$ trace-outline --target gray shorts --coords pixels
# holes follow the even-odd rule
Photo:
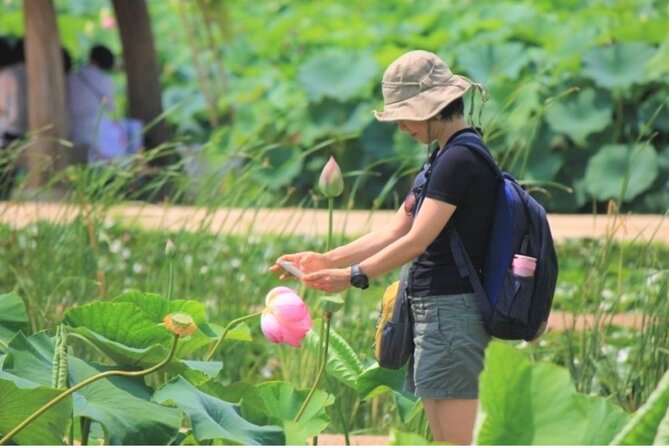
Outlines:
[[[411,297],[411,305],[414,322],[414,333],[415,351],[410,361],[404,389],[422,398],[439,399],[478,399],[478,378],[483,366],[484,351],[490,339],[487,333],[473,293],[423,297]]]

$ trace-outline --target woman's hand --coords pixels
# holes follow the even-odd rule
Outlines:
[[[336,269],[325,269],[304,275],[302,281],[307,285],[316,290],[319,290],[331,293],[336,293],[342,291],[351,286],[350,282],[351,272],[350,268],[340,268]]]
[[[272,265],[269,270],[276,273],[281,273],[280,279],[284,280],[292,275],[284,270],[278,263],[280,261],[285,261],[291,263],[305,274],[307,274],[332,267],[326,256],[323,254],[311,251],[307,251],[297,253],[284,255],[278,258],[275,265]]]

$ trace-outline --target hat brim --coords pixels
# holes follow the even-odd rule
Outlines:
[[[436,115],[445,107],[453,101],[463,96],[472,85],[470,81],[463,77],[454,74],[449,85],[438,85],[417,94],[402,101],[384,106],[384,110],[380,112],[375,110],[373,112],[374,116],[378,121],[385,122],[390,122],[402,120],[415,121],[424,121],[430,119]]]

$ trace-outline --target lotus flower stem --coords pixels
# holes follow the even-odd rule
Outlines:
[[[298,422],[304,413],[319,384],[327,364],[329,340],[331,321],[331,315],[328,311],[324,313],[324,318],[326,322],[324,344],[322,361],[315,380],[306,398],[294,419],[295,424]]]
[[[223,332],[216,343],[209,351],[205,357],[205,361],[209,361],[213,356],[215,352],[218,348],[228,333],[233,327],[242,322],[249,319],[262,315],[262,312],[257,312],[235,319],[228,323]]]
[[[80,419],[81,441],[81,445],[86,446],[88,443],[89,436],[90,432],[91,422],[91,418],[85,417],[81,417]]]
[[[176,249],[174,244],[169,238],[166,243],[165,250],[165,256],[168,260],[168,282],[167,299],[168,301],[172,299],[174,288],[174,272],[173,259],[176,253]]]
[[[330,250],[332,238],[333,226],[333,213],[334,201],[334,197],[328,197],[328,234],[326,242],[326,252]]]
[[[0,439],[0,445],[5,445],[12,438],[46,411],[80,389],[98,380],[112,376],[141,377],[157,371],[168,363],[173,357],[176,351],[179,335],[175,334],[168,354],[161,362],[147,369],[136,371],[114,370],[99,373],[90,377],[68,389],[48,402]]]
[[[173,292],[174,288],[174,271],[172,262],[171,259],[168,263],[168,282],[167,299],[168,301],[172,299]]]

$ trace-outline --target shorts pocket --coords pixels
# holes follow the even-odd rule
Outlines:
[[[438,334],[447,347],[452,347],[462,329],[461,320],[457,314],[453,314],[453,312],[442,308],[437,309],[437,322],[436,320]]]
[[[534,277],[523,277],[515,275],[509,271],[505,276],[503,289],[496,307],[498,313],[509,318],[520,321],[524,324],[527,324],[534,290]]]

